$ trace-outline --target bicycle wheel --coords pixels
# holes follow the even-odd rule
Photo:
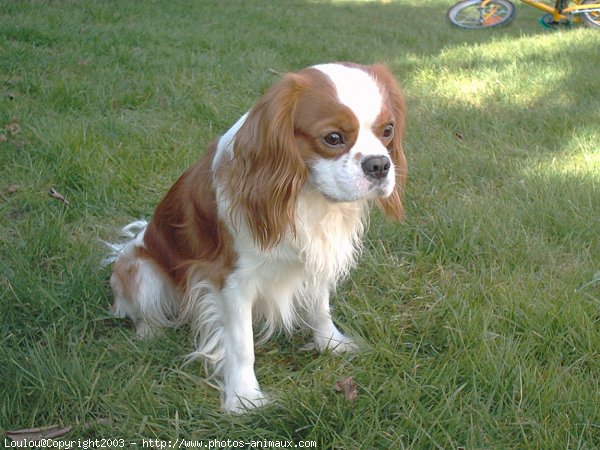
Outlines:
[[[594,11],[586,12],[582,13],[583,19],[586,26],[593,28],[600,28],[600,10]],[[585,0],[580,4],[592,4],[599,3],[599,1],[593,0]]]
[[[514,19],[516,13],[516,9],[513,3],[508,0],[464,0],[457,3],[450,8],[447,13],[447,19],[454,25],[463,28],[471,29],[490,28],[505,25]]]

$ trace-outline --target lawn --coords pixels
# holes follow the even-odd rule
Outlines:
[[[315,441],[320,449],[412,448],[529,449],[596,448],[600,443],[600,109],[599,86],[600,32],[580,27],[549,32],[538,25],[539,12],[519,3],[517,19],[506,28],[468,32],[447,25],[444,14],[452,0],[370,2],[272,1],[29,1],[3,0],[0,11],[0,440],[10,431],[56,425],[73,428],[63,439],[117,439],[142,444],[144,439]],[[205,383],[202,364],[182,365],[191,345],[187,330],[170,330],[149,343],[137,340],[131,323],[110,317],[109,268],[99,265],[106,252],[100,240],[116,240],[119,228],[134,219],[147,218],[173,181],[277,79],[276,74],[335,59],[387,63],[403,85],[409,109],[405,148],[410,166],[405,223],[395,225],[374,211],[362,261],[333,297],[335,320],[365,343],[363,352],[349,358],[301,351],[307,336],[279,336],[257,349],[257,377],[275,404],[244,416],[221,415],[218,392]],[[349,377],[356,381],[358,396],[351,402],[333,388],[337,381]]]

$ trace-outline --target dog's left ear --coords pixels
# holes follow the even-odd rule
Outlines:
[[[389,217],[394,219],[401,220],[404,213],[404,209],[402,200],[404,188],[407,177],[407,163],[404,155],[402,142],[404,133],[406,109],[404,98],[402,92],[388,67],[384,65],[374,65],[372,68],[374,76],[378,83],[387,106],[391,110],[394,117],[394,136],[388,147],[389,154],[395,167],[396,180],[395,187],[391,195],[385,198],[378,199],[377,203],[381,210]]]

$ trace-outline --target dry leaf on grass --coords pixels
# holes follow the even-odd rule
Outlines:
[[[20,134],[21,130],[21,128],[18,120],[19,119],[13,118],[9,123],[5,125],[5,129],[8,135],[13,136]]]
[[[48,192],[51,197],[61,201],[67,205],[69,205],[69,203],[63,195],[57,191],[52,187]]]
[[[72,431],[72,426],[49,425],[51,426],[24,429],[6,432],[6,436],[15,442],[23,443],[23,447],[27,447],[27,441],[58,438],[62,437]],[[97,419],[83,424],[84,429],[89,428],[95,425],[109,425],[113,423],[113,420],[108,418],[99,418]]]
[[[346,400],[350,402],[354,401],[358,396],[357,386],[352,377],[348,377],[337,381],[334,387],[336,391],[344,394]]]
[[[4,187],[4,189],[6,193],[11,195],[16,193],[19,191],[20,187],[19,185],[13,184],[12,185],[8,185]]]
[[[68,426],[64,427],[57,425],[53,425],[51,426],[34,428],[12,431],[7,431],[6,434],[8,438],[15,442],[24,443],[28,441],[43,439],[50,439],[60,437],[70,432],[72,428]]]

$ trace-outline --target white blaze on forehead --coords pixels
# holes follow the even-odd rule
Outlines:
[[[381,111],[383,99],[376,81],[366,72],[360,69],[345,66],[338,64],[322,64],[313,67],[328,76],[336,88],[338,99],[341,103],[350,108],[362,124],[372,124]]]

